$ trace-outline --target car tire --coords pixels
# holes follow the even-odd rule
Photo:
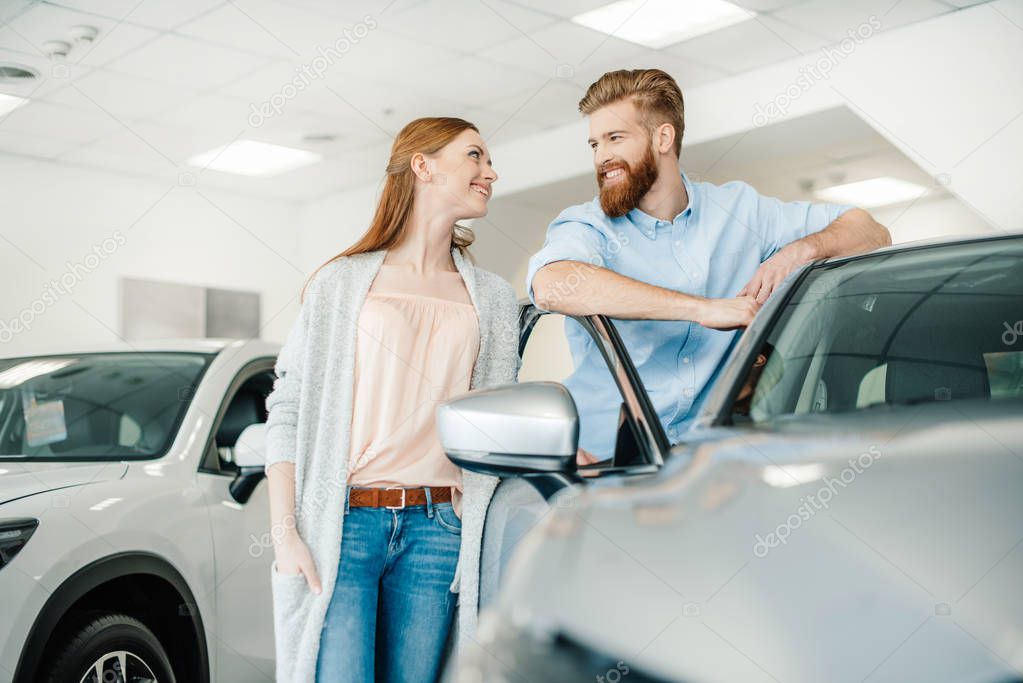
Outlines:
[[[165,650],[153,632],[140,620],[124,614],[103,614],[89,617],[78,626],[66,632],[61,643],[56,646],[52,665],[42,679],[50,683],[103,683],[110,680],[154,679],[158,683],[175,683],[173,670]],[[120,673],[120,677],[102,674],[109,673]],[[122,661],[127,669],[127,673],[122,671]]]

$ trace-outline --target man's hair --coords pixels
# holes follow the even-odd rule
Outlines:
[[[638,69],[607,72],[591,85],[579,103],[579,111],[587,116],[605,106],[622,100],[631,99],[639,111],[642,123],[652,135],[655,128],[669,122],[675,129],[674,149],[676,156],[680,156],[684,127],[684,105],[682,93],[676,81],[667,73],[659,69]]]

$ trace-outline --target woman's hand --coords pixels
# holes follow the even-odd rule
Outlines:
[[[278,573],[282,575],[294,575],[301,573],[305,577],[310,589],[318,595],[322,590],[320,580],[311,554],[307,546],[294,529],[288,531],[275,547],[275,557]]]

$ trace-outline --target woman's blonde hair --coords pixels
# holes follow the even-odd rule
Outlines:
[[[415,180],[410,164],[412,156],[417,153],[430,154],[436,153],[464,131],[469,129],[480,132],[475,125],[462,119],[453,117],[426,117],[413,120],[400,131],[393,142],[382,193],[369,228],[355,244],[326,261],[311,274],[303,286],[300,301],[304,299],[306,289],[319,270],[340,258],[356,254],[390,248],[399,244],[404,240],[413,205]],[[468,248],[474,241],[474,234],[470,228],[456,224],[452,233],[451,248],[458,248],[462,255],[469,257]]]

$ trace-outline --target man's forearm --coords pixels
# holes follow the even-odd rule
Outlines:
[[[862,209],[855,208],[845,212],[823,230],[795,242],[790,245],[803,251],[805,261],[836,256],[844,256],[867,252],[891,244],[891,237],[887,228],[874,220],[870,214]]]
[[[620,319],[677,320],[699,321],[701,306],[705,299],[642,282],[607,269],[587,263],[564,260],[548,264],[537,271],[532,282],[535,300],[540,308],[565,314],[581,316],[601,314]]]

